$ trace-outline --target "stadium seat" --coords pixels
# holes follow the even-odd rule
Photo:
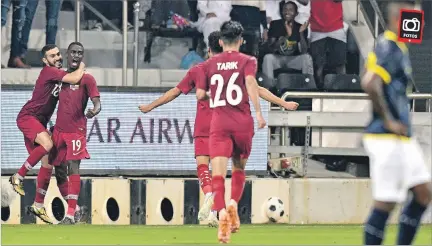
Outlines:
[[[324,79],[324,90],[334,92],[362,92],[362,87],[361,89],[360,81],[361,81],[359,76],[354,74],[327,74]]]
[[[282,73],[277,76],[276,86],[278,90],[282,93],[288,90],[293,91],[313,91],[317,90],[316,84],[314,79],[312,75],[298,74],[292,74]]]

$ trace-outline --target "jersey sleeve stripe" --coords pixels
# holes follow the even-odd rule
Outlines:
[[[366,66],[367,70],[372,72],[376,74],[381,77],[384,82],[384,83],[389,84],[391,81],[391,76],[387,70],[381,66],[377,64],[377,58],[375,53],[374,52],[370,52],[368,58],[367,64]]]

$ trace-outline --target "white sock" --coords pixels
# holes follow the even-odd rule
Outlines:
[[[39,209],[44,207],[44,204],[42,203],[35,203],[37,202],[34,203],[35,207]]]
[[[236,201],[232,199],[231,199],[229,203],[229,204],[234,206],[237,207],[238,205]]]
[[[18,179],[22,181],[23,181],[24,178],[20,175],[17,173],[15,174]]]
[[[80,207],[78,205],[77,203],[76,208],[75,210],[77,211],[75,212],[80,211]]]
[[[208,192],[210,193],[205,194],[205,199],[208,199],[212,194],[212,192]]]

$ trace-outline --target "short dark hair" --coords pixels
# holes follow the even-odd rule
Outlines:
[[[221,38],[221,32],[219,31],[215,31],[211,33],[208,38],[208,45],[211,52],[216,53],[221,53],[223,50],[219,43],[219,41]]]
[[[69,50],[71,46],[76,45],[77,45],[83,48],[84,50],[84,47],[82,43],[76,41],[71,43],[70,43],[68,47],[68,51]]]
[[[238,41],[242,36],[244,30],[242,26],[239,22],[233,21],[227,21],[222,24],[221,29],[221,39],[225,42],[223,43],[232,44]]]
[[[297,14],[298,12],[298,6],[295,2],[291,1],[284,1],[284,0],[280,2],[279,5],[279,12],[281,17],[283,17],[283,9],[285,5],[291,4],[293,5],[296,12]]]
[[[42,48],[41,53],[42,57],[45,57],[47,51],[51,50],[55,48],[58,48],[57,45],[53,44],[48,44],[46,45]]]

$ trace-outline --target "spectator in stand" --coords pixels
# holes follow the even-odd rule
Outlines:
[[[307,31],[309,23],[307,22],[302,25],[294,21],[294,20],[298,13],[297,3],[291,1],[283,2],[281,13],[283,19],[272,21],[269,30],[269,40],[266,47],[273,53],[264,55],[262,71],[267,77],[270,85],[263,85],[264,87],[271,88],[274,86],[274,70],[282,68],[289,68],[299,70],[301,70],[303,74],[313,74],[313,64],[311,56],[307,53],[308,49],[307,35]]]
[[[45,44],[56,44],[56,38],[58,26],[57,26],[59,14],[62,2],[61,0],[45,0],[46,12],[46,39]],[[39,0],[28,0],[25,10],[25,20],[24,25],[22,31],[22,37],[20,45],[20,56],[23,57],[26,55],[28,47],[28,43],[33,20],[38,6]]]
[[[223,23],[230,20],[230,14],[232,7],[230,1],[224,0],[220,1],[214,0],[198,0],[197,8],[199,12],[199,18],[196,24],[198,31],[202,32],[204,37],[204,42],[208,48],[208,37],[213,31],[218,31]]]
[[[6,24],[8,12],[11,5],[12,4],[13,11],[12,16],[11,44],[10,57],[8,63],[8,67],[19,68],[28,68],[29,66],[24,63],[20,56],[20,42],[22,35],[22,30],[24,22],[25,16],[25,7],[27,3],[27,0],[2,0],[1,7],[1,27],[3,28]],[[3,64],[1,67],[4,68]]]
[[[261,38],[266,41],[268,37],[268,33],[266,13],[265,2],[264,0],[231,0],[232,6],[232,10],[230,14],[232,20],[236,21],[241,23],[245,31],[243,35],[245,42],[245,44],[241,46],[240,51],[249,55],[258,56],[259,50],[259,45]],[[261,34],[261,25],[265,29]]]
[[[324,69],[327,68],[339,74],[344,74],[345,72],[347,45],[346,46],[347,38],[346,31],[344,30],[343,15],[342,0],[312,0],[311,5],[311,16],[310,20],[311,28],[311,33],[310,37],[311,43],[311,53],[315,67],[315,77],[318,88],[322,88],[323,84]]]
[[[270,25],[271,20],[272,21],[281,19],[280,12],[281,6],[282,6],[284,2],[288,2],[290,0],[267,0],[266,3],[266,8],[267,20]],[[310,16],[310,1],[308,0],[292,0],[292,2],[296,3],[298,7],[298,14],[295,18],[295,21],[301,24],[305,23],[309,20]]]

